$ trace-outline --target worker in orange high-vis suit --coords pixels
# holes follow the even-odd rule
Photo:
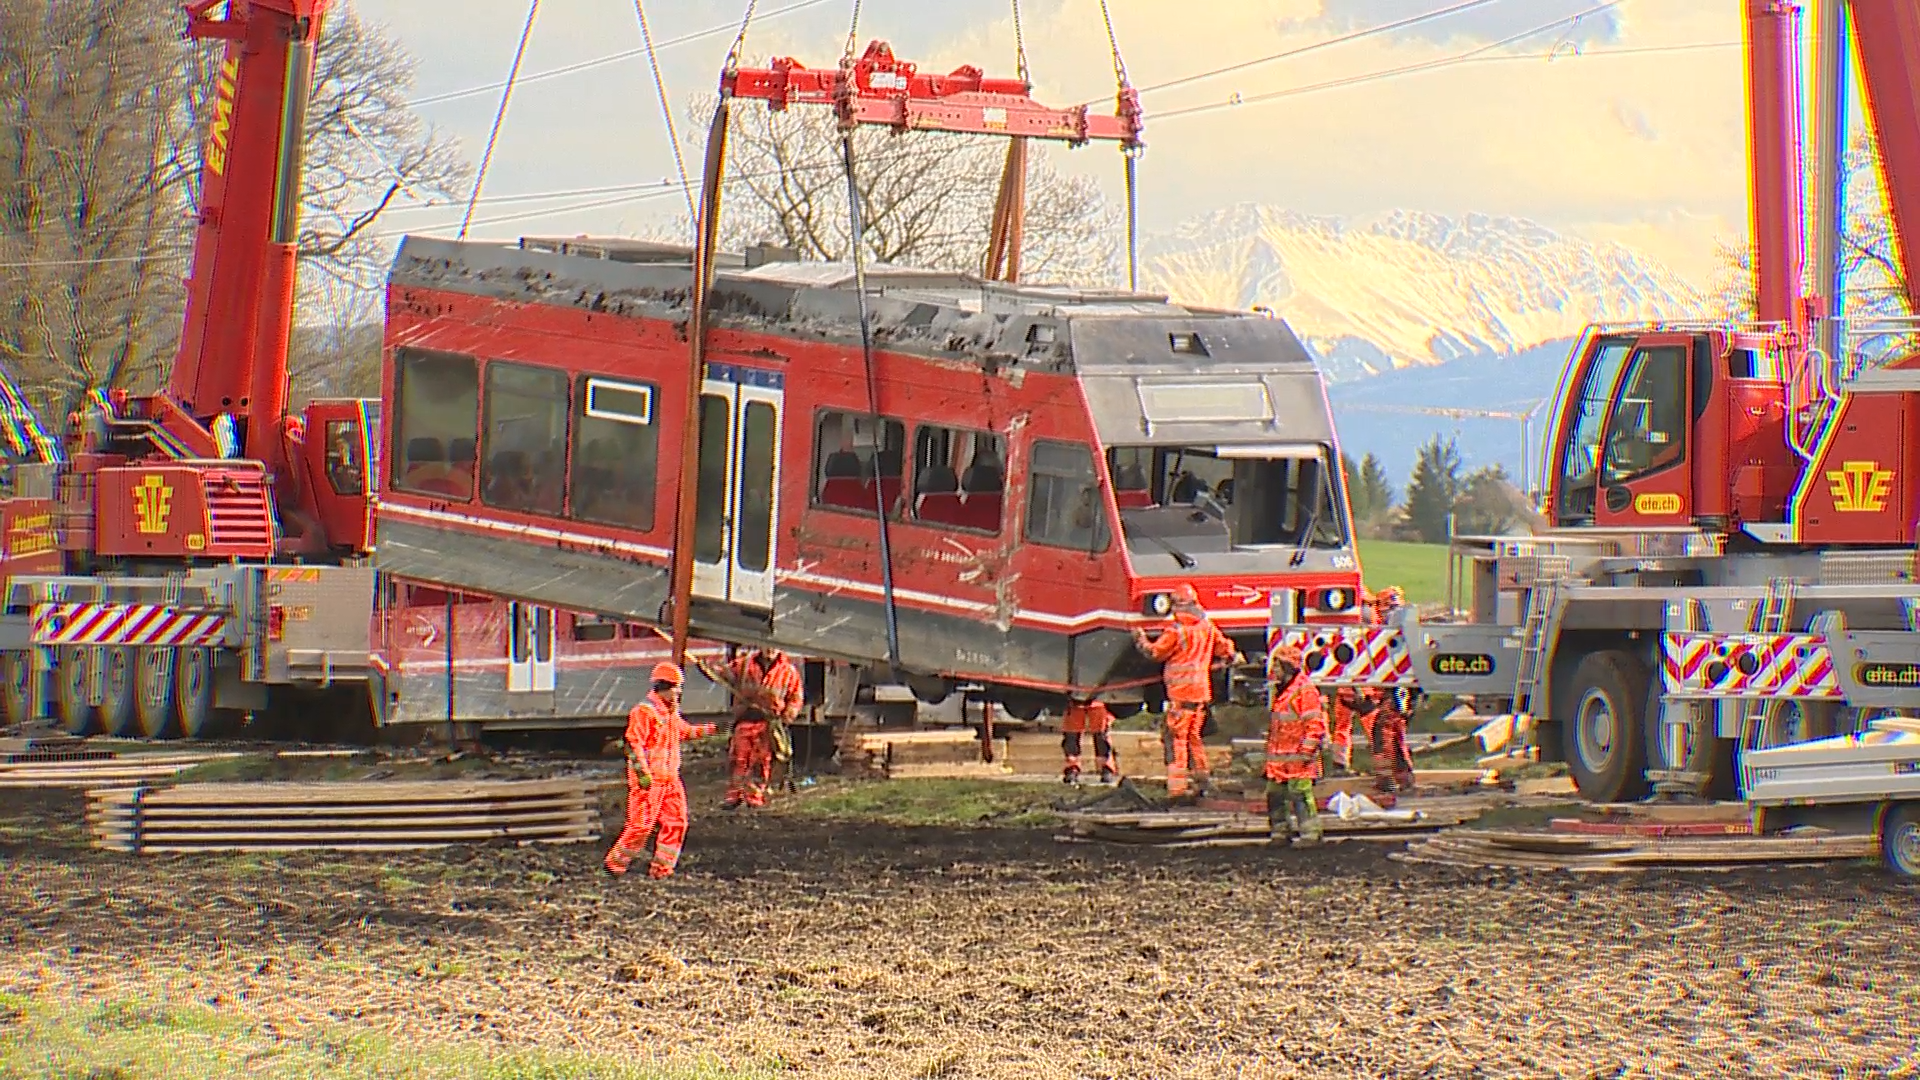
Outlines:
[[[1399,687],[1383,687],[1371,692],[1363,710],[1363,722],[1367,724],[1375,790],[1382,794],[1410,791],[1414,785],[1414,770],[1407,739],[1407,724],[1413,705],[1411,692]],[[1405,594],[1398,586],[1390,586],[1376,595],[1373,605],[1375,619],[1382,624],[1389,622],[1397,609],[1405,605]]]
[[[1320,752],[1328,733],[1321,696],[1304,673],[1302,653],[1297,646],[1282,645],[1269,656],[1270,712],[1264,772],[1267,779],[1266,800],[1271,839],[1276,843],[1317,844],[1323,836],[1313,786],[1321,771]]]
[[[775,748],[774,725],[791,723],[803,708],[804,691],[801,675],[785,654],[777,649],[761,648],[737,656],[719,672],[702,662],[700,667],[714,680],[728,686],[734,695],[734,718],[729,745],[729,787],[722,807],[730,810],[745,805],[756,809],[766,806]]]
[[[1091,734],[1101,784],[1113,783],[1117,777],[1117,761],[1109,735],[1113,717],[1102,702],[1070,700],[1062,725],[1062,749],[1065,760],[1063,783],[1076,784],[1082,771],[1082,734]]]
[[[1354,719],[1364,692],[1353,686],[1340,686],[1328,695],[1329,736],[1328,743],[1336,766],[1343,772],[1351,771]],[[1363,625],[1378,625],[1379,619],[1374,607],[1375,596],[1363,590],[1360,600],[1359,613]]]
[[[1136,628],[1133,634],[1137,645],[1147,656],[1163,664],[1163,680],[1167,699],[1164,738],[1169,796],[1176,799],[1186,798],[1190,792],[1203,795],[1210,789],[1210,768],[1201,736],[1207,709],[1212,700],[1212,666],[1217,659],[1237,663],[1243,659],[1231,642],[1206,615],[1191,584],[1181,584],[1173,592],[1173,623],[1155,638]]]
[[[605,858],[605,870],[614,875],[624,874],[658,827],[649,876],[658,879],[673,874],[685,839],[689,820],[686,791],[680,777],[681,742],[714,734],[715,724],[690,724],[679,713],[684,673],[677,664],[661,663],[653,669],[651,694],[629,712],[625,738],[628,767],[628,803],[625,827]]]

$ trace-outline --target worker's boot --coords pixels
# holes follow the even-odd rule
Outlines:
[[[1078,785],[1080,776],[1080,770],[1077,766],[1069,765],[1063,770],[1062,779],[1063,783],[1069,785]]]
[[[1320,845],[1323,838],[1323,824],[1320,816],[1309,802],[1302,805],[1302,819],[1299,830],[1299,837],[1296,842],[1299,846],[1308,847]]]
[[[1103,785],[1111,785],[1117,782],[1117,773],[1112,767],[1104,766],[1100,769],[1099,776],[1099,783]]]
[[[1289,822],[1289,810],[1286,793],[1270,784],[1266,796],[1266,806],[1269,825],[1269,836],[1271,844],[1283,846],[1291,843],[1292,832]]]

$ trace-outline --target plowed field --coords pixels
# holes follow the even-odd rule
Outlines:
[[[499,1071],[520,1050],[662,1066],[664,1075],[1047,1077],[1864,1077],[1920,1074],[1920,944],[1914,895],[1869,866],[1695,875],[1577,876],[1431,870],[1389,862],[1390,845],[1353,843],[1316,852],[1139,850],[1056,844],[1045,827],[918,828],[802,815],[725,816],[703,782],[682,875],[666,884],[603,877],[598,846],[465,849],[419,856],[116,856],[85,849],[77,795],[7,792],[0,800],[0,1076],[48,1075],[93,1051],[59,1047],[59,1033],[158,1031],[175,1059],[130,1056],[101,1076],[203,1075],[222,1037],[248,1050],[217,1075],[312,1074],[308,1061],[354,1062],[356,1039],[384,1039],[386,1060],[461,1046],[472,1068],[440,1055],[414,1075],[604,1075],[587,1064]]]

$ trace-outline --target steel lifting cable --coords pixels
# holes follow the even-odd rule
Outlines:
[[[1017,69],[1017,74],[1030,91],[1032,86],[1024,41],[1021,12],[1019,0],[1012,0],[1012,25],[1015,37]]]
[[[858,319],[869,406],[875,429],[874,476],[875,504],[878,516],[882,581],[889,664],[897,671],[900,665],[897,615],[890,544],[889,511],[882,473],[883,456],[886,452],[886,435],[880,411],[879,394],[867,291],[864,251],[863,207],[857,183],[852,129],[842,132],[843,164],[847,181],[850,216],[850,247],[854,276]],[[906,477],[903,459],[902,480]]]
[[[1125,194],[1127,278],[1129,291],[1138,291],[1137,228],[1137,159],[1142,148],[1136,145],[1123,146],[1123,161]],[[1107,0],[1100,0],[1100,8],[1110,47],[1112,63],[1117,85],[1116,96],[1123,97],[1128,88],[1129,81],[1108,5]]]
[[[459,233],[459,239],[466,239],[470,223],[482,189],[520,70],[540,5],[540,0],[532,0],[501,99],[474,183]]]
[[[660,64],[644,8],[644,0],[634,0],[635,10],[659,100],[675,163],[689,214],[690,228],[697,228],[698,211],[695,205],[689,176],[687,171]]]

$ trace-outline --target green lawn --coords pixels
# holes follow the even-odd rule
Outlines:
[[[1418,605],[1445,602],[1448,547],[1443,544],[1424,544],[1362,539],[1359,543],[1359,555],[1367,588],[1377,590],[1389,585],[1398,585],[1407,592],[1409,601]]]
[[[146,1080],[164,1077],[309,1080],[758,1080],[772,1071],[741,1071],[716,1067],[658,1068],[623,1060],[617,1051],[598,1055],[513,1051],[487,1044],[427,1045],[344,1028],[284,1033],[246,1018],[201,1007],[178,1007],[157,1001],[111,1000],[90,1006],[48,1004],[25,995],[0,994],[0,1078],[67,1080]]]

